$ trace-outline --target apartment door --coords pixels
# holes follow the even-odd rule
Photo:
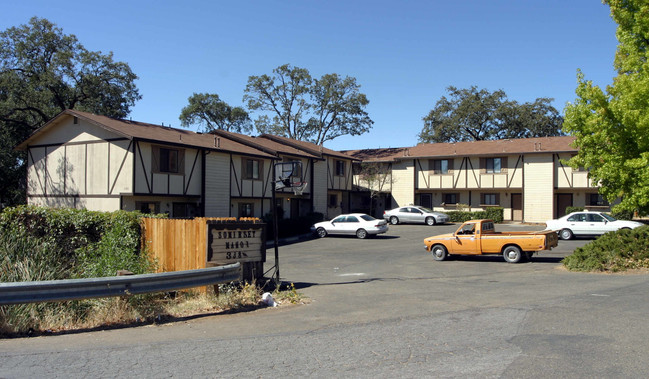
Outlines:
[[[512,221],[523,221],[523,213],[522,194],[518,193],[511,194]]]
[[[566,213],[566,208],[573,205],[573,199],[572,194],[557,194],[556,197],[556,218],[563,217]]]

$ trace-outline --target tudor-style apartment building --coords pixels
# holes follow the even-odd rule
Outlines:
[[[411,204],[426,206],[442,212],[465,207],[475,211],[494,206],[503,207],[505,220],[541,222],[563,215],[568,205],[609,210],[585,170],[574,170],[563,163],[578,151],[572,146],[574,137],[552,137],[509,140],[422,144],[412,147],[337,152],[311,143],[265,134],[255,137],[224,131],[201,133],[127,120],[116,119],[73,110],[66,110],[55,117],[16,148],[27,151],[27,200],[29,204],[110,211],[119,209],[167,213],[172,217],[206,216],[210,217],[245,216],[261,217],[271,210],[274,182],[273,169],[278,162],[301,162],[300,180],[309,183],[301,194],[285,188],[276,190],[276,204],[285,218],[294,218],[312,212],[322,213],[326,218],[357,210],[368,211],[380,218],[384,209]],[[358,172],[352,173],[361,163],[379,165],[385,175],[369,182]],[[377,195],[368,207],[370,194]]]
[[[57,207],[71,207],[105,211],[124,210],[139,210],[145,212],[167,213],[172,217],[192,217],[196,216],[219,217],[261,217],[271,210],[272,192],[274,184],[273,169],[275,163],[282,161],[301,161],[303,165],[303,179],[309,184],[302,194],[295,194],[288,190],[278,190],[276,205],[282,209],[284,217],[294,217],[311,212],[321,212],[328,218],[349,211],[349,202],[344,202],[352,188],[352,157],[306,142],[293,141],[276,136],[264,135],[256,138],[224,132],[206,134],[128,120],[115,119],[74,110],[66,110],[52,119],[16,148],[27,151],[27,204]]]
[[[593,209],[609,210],[608,204],[604,202],[585,170],[574,170],[563,163],[578,152],[573,146],[574,137],[565,136],[507,140],[422,144],[408,148],[377,149],[346,151],[349,155],[364,162],[388,165],[390,174],[383,192],[390,195],[386,200],[385,209],[410,204],[422,205],[441,212],[454,210],[465,206],[472,210],[482,210],[488,207],[497,206],[504,207],[504,220],[542,222],[563,215],[567,206],[580,206]],[[355,186],[362,189],[362,180],[356,175]]]

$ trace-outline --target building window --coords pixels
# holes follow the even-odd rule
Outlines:
[[[178,150],[173,149],[161,148],[160,151],[160,171],[168,173],[178,173],[179,169],[178,159],[179,153],[178,155]]]
[[[332,194],[330,195],[329,196],[329,207],[336,207],[338,206],[338,202],[337,198],[338,198],[336,194]]]
[[[243,179],[254,180],[260,180],[262,177],[262,168],[263,164],[260,160],[252,159],[243,159],[242,166],[243,176],[242,174]]]
[[[254,204],[252,203],[239,203],[238,207],[239,209],[238,213],[240,218],[241,217],[253,217],[254,215]]]
[[[180,174],[184,173],[184,150],[180,149],[175,149],[157,146],[153,146],[152,150],[153,154],[153,171],[157,173],[163,173]]]
[[[199,216],[199,209],[197,204],[193,203],[174,202],[172,206],[172,218],[191,218]]]
[[[457,204],[457,202],[458,194],[454,193],[445,193],[441,196],[443,196],[443,203],[448,205],[449,204]]]
[[[160,203],[158,202],[136,202],[136,210],[140,211],[141,213],[148,214],[156,214],[160,212]]]
[[[603,198],[601,194],[595,193],[591,194],[589,194],[589,204],[587,205],[594,206],[609,206],[609,203]]]
[[[487,158],[486,161],[486,172],[489,173],[500,173],[501,171],[501,165],[502,161],[501,158]]]
[[[337,160],[335,162],[335,175],[338,176],[344,176],[345,174],[345,161]]]
[[[433,172],[433,174],[449,174],[452,169],[452,161],[447,159],[442,159],[440,160],[433,160],[429,162],[429,168],[432,168]]]
[[[491,206],[500,204],[499,199],[499,194],[495,193],[484,193],[482,194],[481,195],[481,205],[489,205]]]

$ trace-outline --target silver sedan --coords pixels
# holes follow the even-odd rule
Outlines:
[[[384,219],[395,225],[401,223],[424,223],[428,225],[442,224],[450,221],[449,216],[443,213],[433,211],[427,208],[420,206],[405,206],[389,210],[384,212]]]

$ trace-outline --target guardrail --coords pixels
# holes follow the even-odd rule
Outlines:
[[[0,283],[0,305],[5,305],[51,301],[60,301],[148,293],[169,291],[241,280],[241,263],[227,265],[203,269],[148,274],[94,278],[25,282]]]

